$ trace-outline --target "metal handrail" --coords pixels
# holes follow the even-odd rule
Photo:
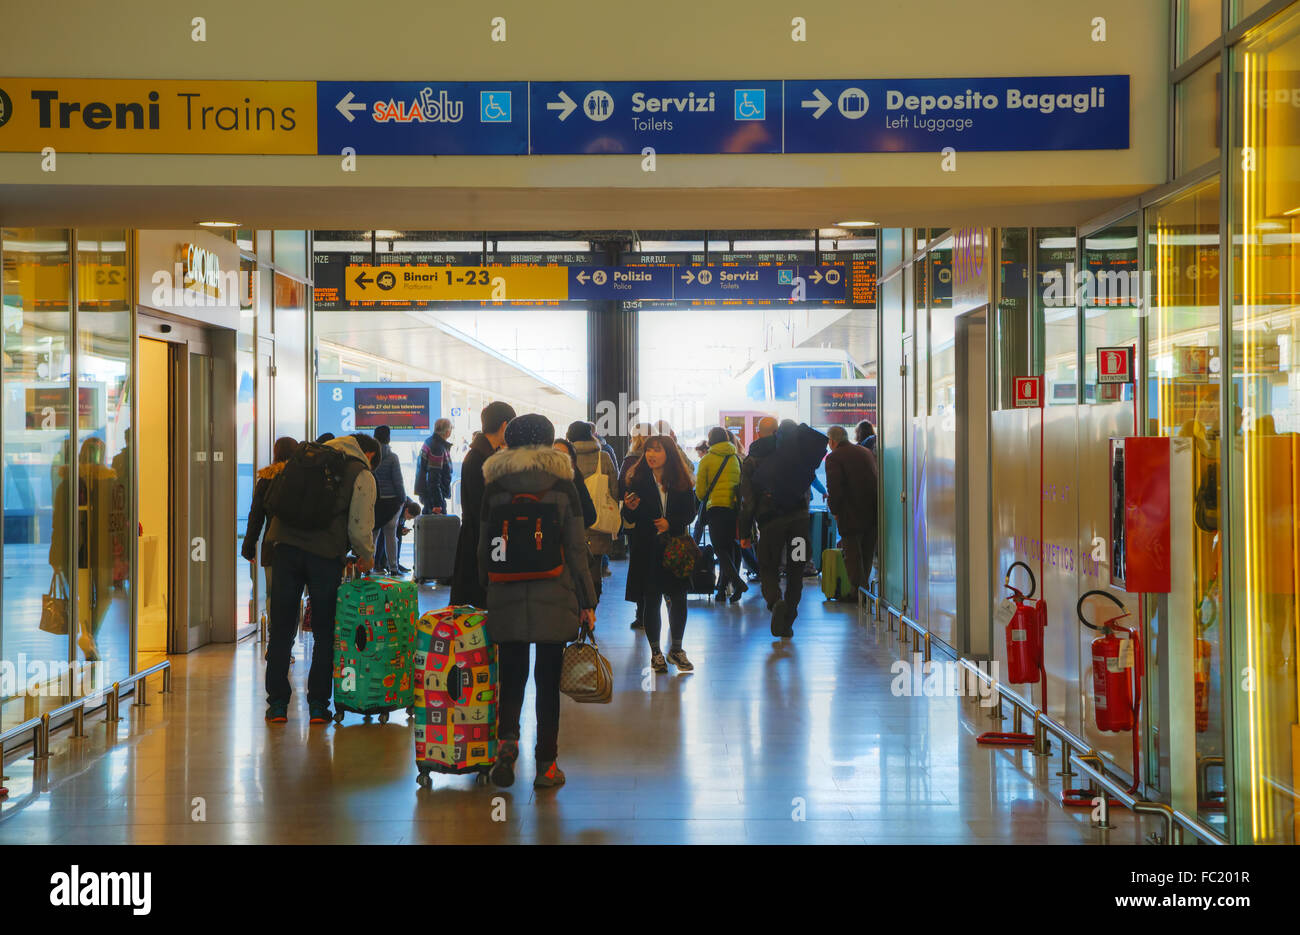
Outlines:
[[[162,693],[171,693],[171,664],[168,659],[113,684],[112,688],[67,703],[41,715],[27,720],[0,734],[0,779],[2,779],[5,748],[14,738],[30,733],[30,738],[18,744],[19,748],[29,741],[33,745],[33,759],[40,761],[49,758],[49,738],[51,730],[74,724],[74,737],[85,737],[84,724],[85,712],[90,703],[102,701],[106,712],[105,721],[110,724],[120,720],[118,713],[122,688],[129,688],[135,693],[135,706],[148,706],[143,684],[150,675],[161,672],[163,676]],[[52,725],[53,721],[69,714],[73,717],[60,724]]]
[[[1163,803],[1138,799],[1105,770],[1105,763],[1090,742],[1076,734],[1012,690],[1004,686],[969,660],[953,656],[958,664],[988,685],[996,700],[992,718],[1003,720],[1002,700],[1010,701],[1014,710],[1017,728],[1023,715],[1028,715],[1035,725],[1033,753],[1038,756],[1050,755],[1049,733],[1062,743],[1062,768],[1059,774],[1065,780],[1074,774],[1072,767],[1076,766],[1107,793],[1111,793],[1136,813],[1159,815],[1166,823],[1166,843],[1182,843],[1181,831],[1185,830],[1206,844],[1221,845],[1226,843],[1219,835],[1196,819]],[[930,635],[928,630],[887,605],[887,614],[900,620],[900,639],[905,639],[904,626],[925,635],[926,658],[929,662]],[[1108,817],[1109,805],[1107,794],[1100,796],[1101,820],[1094,825],[1099,828],[1109,827]]]

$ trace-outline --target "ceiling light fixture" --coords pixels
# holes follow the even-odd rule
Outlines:
[[[853,228],[860,228],[876,226],[876,222],[868,220],[852,220],[850,221],[842,221],[836,222],[836,227]]]
[[[200,221],[196,223],[200,226],[214,228],[237,228],[240,222],[230,221],[224,221],[210,220],[208,221]]]

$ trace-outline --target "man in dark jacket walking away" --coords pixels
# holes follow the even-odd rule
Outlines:
[[[451,491],[452,473],[450,436],[453,424],[446,418],[440,418],[435,423],[433,432],[425,441],[418,457],[414,485],[414,493],[421,501],[424,513],[446,513]]]
[[[391,428],[385,424],[374,429],[374,437],[381,447],[380,459],[374,470],[377,490],[375,512],[376,564],[380,571],[395,575],[405,574],[410,570],[399,564],[399,540],[397,536],[397,528],[400,522],[400,515],[406,500],[406,495],[399,457],[391,448]]]
[[[843,555],[847,572],[853,591],[852,600],[856,602],[858,589],[869,582],[874,556],[877,532],[877,494],[878,474],[874,453],[863,445],[851,443],[843,426],[832,426],[827,432],[831,451],[825,460],[828,492],[828,508],[835,518],[842,541]]]
[[[479,528],[484,487],[483,463],[505,443],[505,427],[517,415],[509,404],[495,400],[481,411],[481,432],[475,433],[469,449],[462,462],[460,496],[461,504],[461,523],[449,602],[454,605],[469,605],[481,608],[486,608],[486,592],[479,580],[478,555]]]
[[[267,493],[267,507],[274,513],[266,538],[274,544],[270,606],[270,629],[265,680],[268,699],[267,722],[285,722],[292,691],[287,674],[304,585],[312,604],[314,645],[307,689],[311,724],[326,723],[332,718],[329,705],[333,687],[334,621],[338,593],[345,558],[350,548],[357,556],[357,568],[364,573],[373,567],[374,544],[373,533],[376,486],[372,471],[379,459],[380,445],[370,436],[348,435],[325,443],[340,463],[337,473],[319,466],[298,472],[302,450],[312,450],[305,444],[291,457]],[[277,483],[291,481],[298,494],[297,508],[321,515],[308,517],[306,522],[291,520],[284,503],[277,504]],[[334,482],[334,502],[320,502],[311,491],[328,488]]]
[[[752,445],[741,472],[741,513],[739,521],[742,548],[749,545],[757,528],[761,589],[771,611],[771,632],[774,637],[791,638],[802,592],[804,567],[810,546],[809,490],[822,454],[815,451],[818,438],[824,453],[825,436],[787,420],[775,434],[771,434],[774,420],[766,418],[759,423],[758,437]],[[782,559],[785,563],[785,591],[781,590],[780,574]]]

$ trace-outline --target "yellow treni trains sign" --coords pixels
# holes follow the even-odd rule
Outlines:
[[[72,79],[0,78],[0,152],[40,152],[48,146],[60,152],[179,154],[315,154],[317,146],[315,82],[306,81],[158,81],[143,79]]]

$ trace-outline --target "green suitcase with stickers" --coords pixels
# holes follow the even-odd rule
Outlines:
[[[364,576],[345,581],[339,588],[334,633],[334,696],[335,720],[341,722],[346,712],[364,715],[367,721],[377,714],[381,723],[386,722],[391,711],[411,708],[414,698],[413,662],[415,647],[415,623],[418,612],[418,592],[414,582],[383,576]]]

